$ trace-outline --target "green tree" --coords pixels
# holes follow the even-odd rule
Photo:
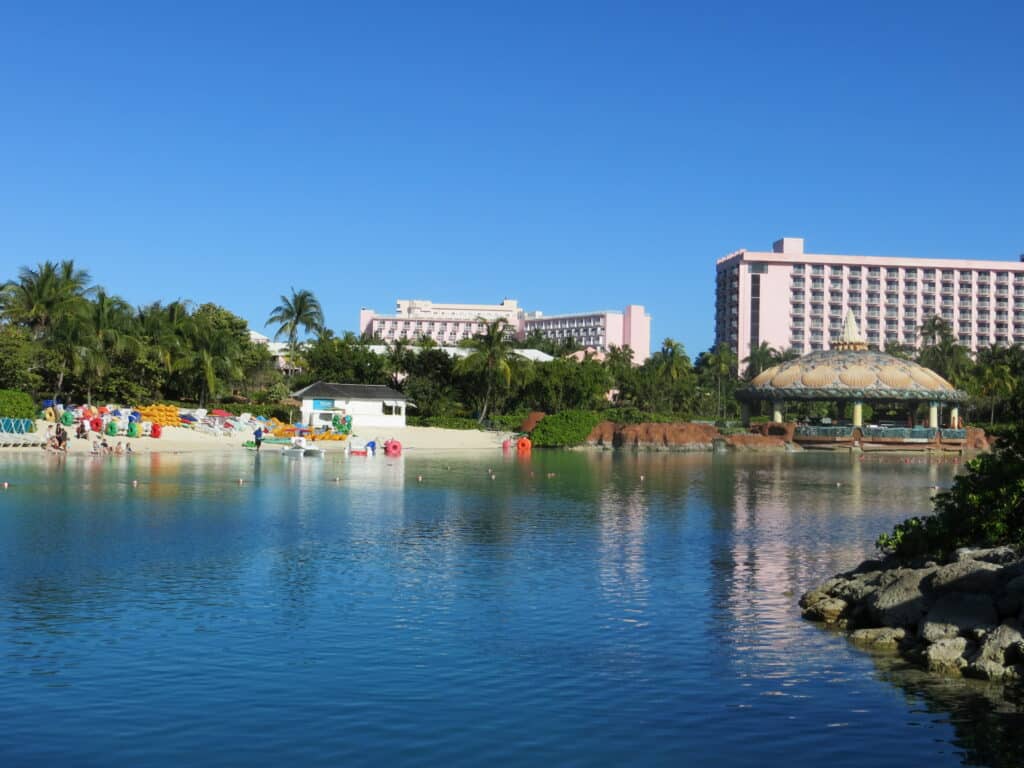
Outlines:
[[[748,380],[752,379],[765,370],[777,364],[780,356],[778,351],[766,342],[761,342],[757,347],[753,348],[748,356],[742,360],[746,366],[745,371],[745,376]]]
[[[725,418],[724,398],[727,389],[734,388],[736,381],[736,374],[738,363],[738,357],[727,343],[721,343],[716,347],[702,356],[702,361],[707,372],[714,382],[717,394],[716,418],[721,419]]]
[[[299,329],[304,329],[307,333],[315,332],[324,326],[324,319],[321,305],[312,292],[304,289],[297,291],[293,288],[290,297],[282,295],[278,306],[273,309],[267,321],[267,325],[278,324],[279,326],[274,338],[287,337],[290,363],[294,368],[295,363]]]
[[[27,329],[10,324],[0,324],[0,389],[20,390],[26,392],[35,392],[42,386],[42,380],[38,372],[40,350]]]
[[[510,387],[513,373],[511,358],[513,347],[507,332],[508,326],[504,319],[498,319],[487,324],[481,317],[480,321],[485,323],[484,331],[463,342],[461,346],[470,350],[469,354],[457,362],[455,368],[457,373],[475,376],[482,382],[483,396],[478,420],[481,424],[486,417],[497,387]]]
[[[142,345],[136,335],[133,314],[130,305],[121,298],[109,295],[101,288],[96,291],[94,299],[88,303],[86,321],[82,328],[81,351],[82,358],[80,367],[86,384],[86,401],[92,403],[93,388],[111,371],[111,366],[117,362],[115,356],[128,352],[134,353],[142,349]]]

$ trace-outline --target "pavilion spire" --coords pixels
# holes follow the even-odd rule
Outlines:
[[[853,311],[850,309],[847,313],[844,324],[841,340],[835,342],[831,345],[832,349],[843,351],[862,351],[868,348],[865,340],[861,334]]]

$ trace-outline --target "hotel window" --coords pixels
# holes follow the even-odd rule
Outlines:
[[[824,265],[812,265],[811,272],[812,276],[824,276]]]
[[[750,314],[749,333],[751,341],[751,347],[754,348],[760,344],[759,329],[760,305],[760,284],[761,278],[760,274],[754,274],[751,278]]]

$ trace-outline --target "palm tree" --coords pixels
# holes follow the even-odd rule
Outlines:
[[[407,339],[399,338],[388,343],[385,358],[385,367],[391,378],[391,383],[394,388],[398,389],[406,371],[408,357],[411,353],[411,342]]]
[[[89,286],[90,277],[88,272],[75,267],[73,260],[66,260],[59,263],[46,261],[34,268],[22,267],[17,281],[6,282],[0,293],[0,309],[9,320],[27,326],[37,339],[43,339],[61,319],[62,314],[81,312],[81,302],[95,289]]]
[[[658,376],[668,382],[675,383],[689,374],[692,370],[690,358],[686,355],[684,345],[669,337],[664,339],[660,350],[656,353]]]
[[[761,373],[779,362],[780,353],[767,342],[762,341],[757,347],[751,349],[750,353],[742,362],[746,364],[745,375],[746,379],[752,379]]]
[[[289,349],[289,362],[294,366],[298,334],[300,327],[307,332],[315,332],[324,325],[323,311],[319,302],[312,292],[304,289],[297,291],[292,287],[290,297],[282,295],[278,306],[274,308],[266,324],[280,324],[274,338],[287,337]]]
[[[994,414],[997,402],[1002,397],[1008,397],[1013,394],[1014,390],[1018,383],[1009,364],[1004,349],[988,349],[981,352],[978,357],[978,364],[976,374],[978,386],[981,395],[990,400],[990,426],[994,425]]]
[[[179,368],[189,374],[198,394],[198,399],[201,405],[213,399],[225,381],[238,381],[244,374],[240,362],[241,351],[235,336],[227,329],[219,328],[213,323],[197,315],[191,317],[185,328],[187,355],[182,358]]]
[[[942,339],[947,338],[952,338],[953,334],[951,325],[939,315],[934,315],[924,321],[919,328],[919,335],[923,343],[930,346],[937,346]]]
[[[513,345],[507,334],[507,322],[501,318],[489,323],[480,318],[485,327],[484,331],[462,342],[461,346],[470,349],[470,354],[456,363],[455,369],[460,373],[480,374],[484,382],[485,392],[478,423],[482,423],[487,415],[496,384],[510,387],[512,376],[511,360]]]
[[[87,402],[92,402],[92,388],[110,371],[112,356],[127,351],[136,351],[142,347],[134,333],[132,312],[129,304],[119,297],[108,295],[103,289],[99,289],[93,301],[89,302],[87,320],[82,330],[82,370],[85,375],[87,390]]]
[[[734,376],[738,365],[738,358],[729,345],[723,342],[707,355],[706,359],[708,367],[717,382],[717,406],[718,418],[722,418],[723,412],[723,388],[725,381]]]

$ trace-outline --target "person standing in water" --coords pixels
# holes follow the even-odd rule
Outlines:
[[[256,452],[258,453],[260,449],[263,439],[263,432],[262,428],[258,426],[253,434],[254,438]]]

